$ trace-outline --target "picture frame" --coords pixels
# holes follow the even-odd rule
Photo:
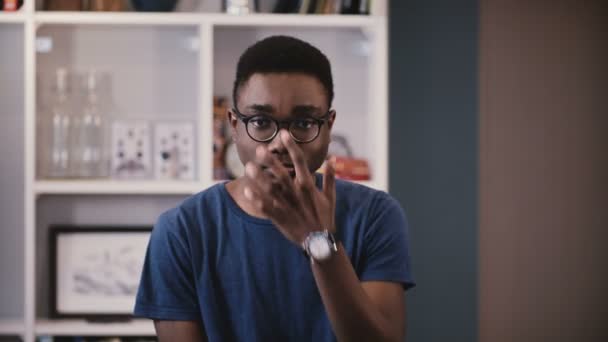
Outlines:
[[[117,120],[112,123],[111,146],[111,176],[116,179],[146,179],[152,177],[152,170],[151,141],[152,131],[148,121],[140,120]]]
[[[91,320],[131,319],[149,239],[153,226],[93,226],[53,225],[49,227],[50,312],[51,318],[82,318]]]
[[[196,144],[194,130],[194,123],[190,121],[161,121],[154,124],[154,171],[155,179],[162,180],[185,180],[190,181],[195,179],[195,151]]]

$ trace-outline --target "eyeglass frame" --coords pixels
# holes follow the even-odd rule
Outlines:
[[[281,125],[287,124],[287,130],[292,138],[298,143],[303,144],[312,142],[317,139],[320,134],[323,124],[328,121],[332,111],[334,111],[331,108],[324,114],[320,117],[307,116],[306,119],[311,119],[317,124],[318,128],[317,135],[316,133],[315,137],[307,141],[303,141],[296,138],[292,133],[290,128],[292,123],[302,119],[281,120],[277,120],[271,116],[265,114],[245,115],[241,113],[235,105],[232,110],[236,115],[237,119],[239,119],[245,126],[245,130],[250,138],[256,142],[265,143],[272,141],[277,135],[281,129]],[[274,122],[277,128],[270,138],[263,140],[259,140],[251,136],[248,129],[248,122],[252,119],[257,117],[263,117],[269,120]]]

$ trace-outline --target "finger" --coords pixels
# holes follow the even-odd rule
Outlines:
[[[289,154],[291,159],[294,164],[295,171],[296,175],[296,181],[303,185],[312,186],[312,176],[308,168],[304,155],[301,150],[296,144],[287,131],[280,131],[280,137]]]
[[[330,208],[330,212],[331,218],[330,227],[326,227],[331,231],[335,231],[335,211],[336,203],[335,173],[334,158],[328,160],[326,164],[326,169],[323,178],[323,192],[329,204]]]
[[[330,203],[335,203],[335,170],[333,158],[326,161],[326,167],[325,172],[323,176],[323,192]]]
[[[280,181],[285,183],[286,186],[291,183],[291,178],[288,171],[279,161],[276,156],[271,153],[267,147],[261,145],[256,148],[256,160],[259,164],[263,165],[264,170]]]
[[[260,164],[266,165],[266,168],[263,173],[270,176],[271,183],[268,188],[263,189],[266,191],[270,191],[275,197],[287,202],[293,206],[297,203],[297,200],[293,186],[293,182],[287,169],[279,162],[278,158],[274,155],[264,146],[259,146],[256,150],[256,160]]]

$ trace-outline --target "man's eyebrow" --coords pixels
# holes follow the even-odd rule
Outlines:
[[[291,110],[291,114],[298,116],[308,116],[316,114],[321,113],[322,109],[319,107],[312,105],[297,105]],[[275,107],[270,104],[253,104],[246,106],[246,109],[253,112],[259,112],[268,114],[272,114],[276,113]]]
[[[275,112],[274,108],[272,105],[268,104],[253,104],[246,107],[247,108],[253,111],[266,113],[271,114]]]
[[[296,115],[309,115],[319,113],[321,113],[322,108],[312,105],[297,105],[292,109],[292,113]]]

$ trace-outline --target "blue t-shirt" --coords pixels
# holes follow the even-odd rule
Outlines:
[[[286,239],[270,221],[250,216],[235,203],[222,182],[187,199],[177,207],[162,214],[154,227],[148,248],[134,311],[135,316],[161,320],[195,320],[202,323],[209,341],[335,341],[335,337],[315,282],[309,262],[299,247]],[[388,194],[354,183],[336,180],[336,238],[342,243],[360,280],[365,281],[387,281],[401,283],[405,290],[414,285],[410,270],[407,225],[404,213],[397,201]],[[321,177],[317,174],[317,186],[321,186]]]

